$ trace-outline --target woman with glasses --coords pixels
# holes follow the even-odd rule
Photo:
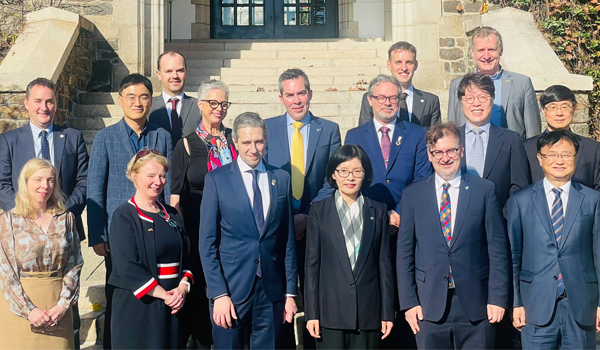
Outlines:
[[[83,261],[74,216],[66,211],[64,198],[60,190],[56,169],[49,161],[35,158],[26,163],[22,169],[18,181],[18,189],[15,199],[15,208],[0,215],[0,295],[0,349],[74,349],[72,314],[71,306],[76,303],[79,295],[79,279]]]
[[[344,145],[331,155],[326,172],[326,180],[336,190],[330,198],[312,204],[308,220],[306,249],[305,306],[306,324],[310,334],[317,339],[317,349],[378,349],[381,341],[388,336],[393,326],[394,314],[394,281],[390,241],[389,222],[386,205],[369,199],[361,194],[362,190],[369,188],[373,173],[371,164],[365,151],[358,145]]]
[[[135,195],[126,203],[120,206],[114,213],[110,227],[111,253],[113,270],[108,282],[114,287],[111,327],[113,349],[171,349],[186,348],[181,339],[179,312],[183,306],[193,280],[187,252],[192,248],[188,246],[182,222],[175,208],[162,205],[158,200],[165,186],[169,162],[162,154],[152,149],[142,149],[128,162],[126,175],[136,188]]]

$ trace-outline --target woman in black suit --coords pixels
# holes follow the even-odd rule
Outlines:
[[[388,336],[393,326],[394,314],[394,283],[387,208],[385,204],[370,200],[361,194],[362,190],[369,188],[373,173],[371,163],[361,146],[345,145],[331,155],[326,172],[327,182],[336,189],[331,198],[312,204],[307,228],[305,298],[305,311],[308,331],[317,341],[317,349],[378,349],[381,340]]]

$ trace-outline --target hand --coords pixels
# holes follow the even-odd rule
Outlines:
[[[294,216],[294,220],[295,236],[296,240],[300,240],[303,239],[306,233],[308,218],[306,215],[302,214],[295,214]]]
[[[381,324],[382,324],[381,329],[382,334],[383,332],[382,340],[386,338],[390,333],[393,327],[393,322],[389,321],[382,321]]]
[[[225,329],[229,329],[232,325],[232,318],[237,320],[237,317],[234,306],[231,300],[228,296],[224,296],[214,300],[213,315],[213,319],[216,325],[221,327]]]
[[[183,307],[187,293],[187,285],[181,283],[178,287],[166,292],[168,297],[165,301],[166,305],[172,308],[172,314],[175,314]]]
[[[46,313],[47,312],[36,307],[32,310],[31,311],[27,319],[32,324],[36,327],[42,327],[44,326],[51,321],[51,320],[50,316]]]
[[[513,325],[516,329],[520,331],[523,326],[525,326],[526,322],[525,312],[524,307],[517,307],[513,309]],[[600,313],[600,309],[599,307],[599,311]]]
[[[397,233],[401,222],[401,218],[399,214],[396,212],[392,210],[393,211],[389,211],[390,229],[390,233],[393,235]]]
[[[306,326],[308,330],[310,335],[314,338],[319,339],[321,338],[320,333],[320,327],[319,320],[309,320],[306,324]]]
[[[107,257],[110,252],[109,245],[107,242],[103,242],[93,246],[93,249],[94,251],[97,255]]]
[[[415,335],[420,331],[420,328],[418,323],[419,321],[423,321],[423,317],[422,306],[418,305],[406,311],[405,316],[406,319]]]
[[[284,324],[285,322],[292,323],[293,321],[294,315],[296,314],[298,310],[295,301],[293,297],[286,297],[286,301],[284,311]]]
[[[487,307],[487,312],[488,318],[490,323],[497,323],[501,321],[504,315],[505,311],[505,309],[501,307],[494,305],[488,304]]]
[[[596,326],[596,331],[599,332],[600,332],[600,307],[597,308]]]
[[[46,312],[47,314],[50,318],[51,319],[48,325],[49,326],[54,326],[63,318],[66,313],[67,309],[62,306],[58,305],[55,305],[54,307],[47,311]]]

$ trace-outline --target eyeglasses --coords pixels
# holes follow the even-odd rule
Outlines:
[[[561,106],[554,104],[546,105],[544,108],[548,111],[553,113],[558,111],[559,109],[562,111],[570,111],[573,107],[573,105],[568,103],[567,103],[560,105]]]
[[[478,102],[485,103],[492,97],[490,95],[484,94],[482,95],[480,95],[476,98],[472,96],[466,96],[462,97],[462,100],[466,102],[468,104],[472,104],[475,102],[475,98],[476,99],[480,101]]]
[[[379,95],[380,96],[371,95],[371,98],[376,99],[379,104],[383,104],[388,100],[393,104],[397,104],[399,101],[399,96],[396,95],[387,97],[389,96]]]
[[[434,158],[434,159],[438,160],[442,159],[444,154],[445,154],[450,158],[457,158],[460,147],[458,148],[451,148],[445,151],[438,150],[434,151],[429,151],[430,153]]]
[[[171,227],[177,229],[178,227],[177,223],[166,214],[165,213],[163,210],[159,211],[159,216],[165,220]]]
[[[150,96],[148,95],[134,96],[136,95],[128,95],[126,96],[120,96],[124,98],[125,98],[130,105],[133,105],[138,99],[142,104],[146,104],[149,103],[150,99]]]
[[[215,109],[220,105],[222,110],[227,110],[232,104],[232,103],[227,101],[219,102],[215,100],[202,100],[200,101],[207,102],[208,102],[208,104],[211,109]]]
[[[135,158],[134,164],[140,159],[146,156],[151,153],[161,156],[163,156],[160,152],[155,149],[145,148],[142,149],[136,153]]]
[[[552,153],[548,154],[538,153],[539,154],[544,158],[549,161],[551,162],[555,162],[559,157],[563,159],[564,161],[568,162],[573,161],[576,155],[576,154],[565,153],[561,154]]]
[[[354,178],[363,178],[365,174],[365,171],[361,169],[356,169],[352,171],[350,171],[346,169],[336,169],[336,171],[341,178],[345,178],[349,177],[350,174],[352,174]]]

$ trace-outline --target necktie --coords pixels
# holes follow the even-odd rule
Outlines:
[[[391,143],[388,133],[391,130],[387,127],[383,125],[380,129],[381,133],[382,131],[381,145],[382,157],[383,155],[384,163],[387,170],[390,151]]]
[[[468,173],[479,176],[479,177],[483,177],[484,165],[485,161],[484,156],[483,139],[481,134],[485,131],[479,128],[473,128],[472,132],[474,136],[474,140],[470,154],[470,158],[468,161]]]
[[[260,236],[264,227],[264,217],[262,197],[258,182],[259,171],[255,169],[251,170],[253,177],[252,187],[253,189],[253,213],[259,234]],[[262,277],[262,272],[260,262],[260,256],[257,263],[257,276]]]
[[[303,137],[300,130],[305,123],[299,122],[293,122],[292,124],[294,128],[292,139],[292,169],[291,173],[292,187],[292,195],[297,200],[301,200],[303,194],[305,174],[304,153],[304,146]]]
[[[45,129],[40,132],[41,140],[41,148],[42,158],[49,161],[51,160],[50,155],[50,151],[48,139],[48,133]]]
[[[450,184],[446,182],[443,185],[443,190],[440,202],[440,221],[443,234],[449,248],[451,244],[452,235],[451,228],[451,208],[450,197],[448,191]],[[449,287],[454,287],[454,284],[451,272],[451,266],[450,271],[448,278]]]
[[[406,99],[408,95],[406,92],[405,92],[400,95],[399,104],[399,116],[400,120],[410,122]]]
[[[170,102],[172,106],[171,115],[170,120],[171,118],[171,135],[173,139],[174,143],[175,143],[181,138],[182,134],[182,127],[177,110],[177,105],[179,101],[180,100],[176,98],[172,98],[167,101]]]
[[[555,195],[555,199],[553,202],[551,213],[551,218],[554,232],[558,247],[560,247],[561,243],[562,233],[564,225],[564,216],[563,205],[561,197],[561,190],[556,188],[551,189]],[[557,281],[557,285],[556,296],[557,298],[565,291],[564,282],[562,278],[562,275],[559,271],[559,275]]]

